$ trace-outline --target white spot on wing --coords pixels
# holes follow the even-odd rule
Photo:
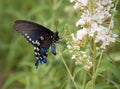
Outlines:
[[[36,57],[37,60],[39,60],[39,57]]]
[[[32,41],[31,37],[30,39],[29,37],[29,41]]]
[[[31,41],[33,42],[31,43],[36,44],[34,40]]]
[[[29,38],[29,36],[26,37]]]
[[[36,48],[37,47],[34,47],[34,51]]]
[[[37,39],[35,43],[37,44],[38,40]]]
[[[27,33],[25,33],[25,36],[27,36]]]
[[[39,53],[35,52],[35,56],[36,55]]]

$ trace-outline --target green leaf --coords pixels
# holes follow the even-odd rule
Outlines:
[[[100,83],[96,84],[96,89],[105,89],[109,86],[104,82],[98,82]]]
[[[107,72],[108,71],[112,72],[119,80],[120,78],[120,72],[119,68],[115,65],[111,63],[109,62],[111,61],[106,60],[102,60],[100,69],[98,70],[99,72],[98,73],[101,73],[105,71]],[[97,75],[98,75],[99,74],[97,74]]]
[[[75,77],[82,69],[83,68],[77,67],[76,67],[74,71],[73,78],[75,78]]]
[[[86,85],[85,89],[92,89],[92,81],[88,81]]]

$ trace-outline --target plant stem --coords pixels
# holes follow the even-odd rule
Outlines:
[[[96,76],[98,69],[100,65],[103,53],[102,51],[99,59],[98,62],[96,69],[96,71],[95,76]]]
[[[85,89],[86,77],[87,74],[85,70],[84,74],[83,83],[82,87],[84,87],[81,89]]]
[[[69,69],[67,65],[64,60],[63,56],[62,55],[62,60],[65,66],[70,77],[76,89],[78,89],[78,88],[75,82],[73,76],[72,78],[72,74],[71,74]]]
[[[93,70],[92,81],[93,85],[92,83],[92,89],[95,89],[95,85],[96,75],[95,77],[96,69],[96,43],[94,41],[94,43],[93,52],[94,50],[93,55]]]

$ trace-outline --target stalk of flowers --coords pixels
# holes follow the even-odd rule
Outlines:
[[[67,47],[72,51],[69,51],[73,54],[71,58],[71,59],[75,60],[74,59],[76,60],[75,64],[77,65],[81,65],[82,66],[84,70],[89,71],[89,70],[92,66],[92,62],[90,60],[90,56],[88,56],[86,52],[82,51],[80,51],[79,46],[75,46],[74,44],[74,46],[68,45]],[[74,47],[74,48],[73,49],[73,47]]]
[[[112,14],[114,14],[109,12],[115,12],[114,5],[112,2],[112,0],[70,0],[70,1],[75,3],[74,8],[82,13],[79,19],[76,23],[76,26],[80,28],[76,33],[76,35],[72,34],[72,42],[68,42],[72,44],[67,46],[71,51],[73,55],[72,54],[72,59],[75,59],[77,64],[81,65],[81,64],[83,65],[85,70],[86,70],[86,65],[90,66],[89,67],[87,70],[89,70],[92,66],[92,62],[89,60],[92,59],[87,52],[84,52],[86,56],[86,60],[88,60],[84,62],[80,60],[84,59],[85,60],[82,54],[81,55],[80,47],[84,44],[86,48],[89,44],[92,50],[93,51],[91,43],[96,44],[95,46],[95,50],[103,50],[113,42],[115,42],[115,40],[117,36],[116,34],[113,34],[112,30],[114,26],[114,22],[112,18]]]

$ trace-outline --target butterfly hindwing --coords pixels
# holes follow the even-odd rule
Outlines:
[[[49,37],[50,36],[39,36],[41,37],[37,40],[35,45],[34,46],[34,50],[36,59],[36,63],[35,64],[36,68],[37,68],[39,64],[46,63],[47,61],[48,52],[49,46],[50,45],[51,41],[52,40],[47,40]],[[45,47],[43,46],[47,44],[45,44],[46,40],[48,43],[50,44],[46,46]]]

